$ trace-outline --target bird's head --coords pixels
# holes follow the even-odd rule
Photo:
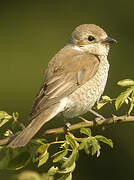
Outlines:
[[[107,55],[109,51],[109,44],[115,43],[117,41],[107,36],[106,32],[103,29],[96,25],[92,24],[82,24],[84,25],[77,26],[73,32],[69,42],[75,46],[78,50],[78,48],[83,51],[91,53],[97,55]]]

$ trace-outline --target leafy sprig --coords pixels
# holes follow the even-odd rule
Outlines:
[[[122,86],[120,87],[127,88],[119,94],[117,98],[113,98],[113,99],[108,96],[102,96],[102,98],[97,104],[95,108],[99,110],[100,109],[105,105],[107,104],[111,104],[114,103],[115,105],[116,110],[119,110],[122,106],[123,104],[127,104],[129,105],[129,109],[127,114],[130,115],[130,114],[134,108],[134,80],[130,79],[126,79],[122,80],[121,79],[118,83],[117,81],[117,85]]]
[[[116,99],[115,104],[116,110],[118,110],[124,103],[129,104],[130,104],[128,112],[128,114],[129,116],[132,111],[134,107],[134,81],[131,79],[125,79],[120,81],[116,84],[122,87],[128,88],[124,91],[123,92],[122,91]]]
[[[97,157],[101,156],[100,155],[101,146],[100,142],[107,144],[111,147],[113,147],[113,144],[111,140],[101,135],[99,135],[93,136],[90,128],[81,128],[79,133],[83,134],[82,137],[77,137],[72,134],[73,133],[68,132],[62,140],[49,142],[49,140],[47,140],[37,139],[38,140],[33,139],[29,145],[25,147],[21,148],[11,149],[6,147],[5,145],[1,147],[0,156],[1,154],[0,160],[1,158],[0,165],[0,169],[5,169],[16,170],[20,169],[24,167],[31,161],[33,161],[33,163],[36,163],[38,167],[45,165],[47,161],[51,162],[52,165],[48,170],[47,176],[57,176],[57,179],[60,180],[64,179],[65,180],[71,180],[72,178],[72,174],[75,169],[76,165],[76,163],[78,160],[80,151],[84,150],[87,155],[91,155],[92,156],[96,154]],[[52,154],[50,150],[50,149],[54,148],[52,149],[59,149],[56,151]],[[12,116],[12,118],[16,118],[16,116]],[[8,117],[6,113],[5,112],[6,117]],[[14,123],[14,119],[13,122],[11,123]],[[11,117],[10,114],[9,117]]]

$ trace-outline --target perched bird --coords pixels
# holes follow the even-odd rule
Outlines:
[[[109,65],[107,58],[109,50],[109,45],[117,41],[107,36],[106,32],[98,26],[93,24],[83,24],[76,27],[71,36],[71,37],[65,47],[58,52],[51,60],[48,65],[44,73],[44,82],[39,92],[36,97],[33,105],[30,114],[33,120],[8,146],[12,148],[20,147],[26,145],[30,140],[39,130],[45,123],[53,118],[59,114],[66,118],[71,118],[79,116],[89,111],[97,116],[101,117],[99,114],[92,110],[93,105],[94,106],[95,102],[99,100],[104,90],[106,83],[108,75]]]

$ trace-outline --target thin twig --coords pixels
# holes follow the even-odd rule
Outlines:
[[[99,120],[100,121],[94,122],[96,121],[90,121],[92,120],[89,121],[83,118],[81,118],[83,121],[69,126],[70,131],[78,130],[79,129],[84,127],[87,128],[85,127],[101,126],[105,125],[114,124],[124,123],[133,122],[134,124],[134,116],[127,116],[127,115],[116,117],[118,116],[113,115],[113,117]],[[45,131],[41,132],[41,131],[36,134],[36,137],[47,135],[55,135],[64,134],[65,132],[64,127],[58,127],[60,128],[49,129]],[[10,142],[13,138],[14,137],[7,137],[0,140],[0,145],[4,145]]]
[[[113,115],[113,117],[100,120],[96,122],[94,121],[89,121],[82,118],[80,118],[84,120],[83,121],[69,126],[70,131],[72,131],[85,127],[101,126],[103,125],[116,124],[121,123],[134,122],[134,116],[127,116],[127,115],[116,117],[118,116]],[[55,134],[54,135],[62,134],[66,133],[64,131],[64,127],[58,127],[60,128],[49,129],[45,131],[40,133],[39,131],[38,136],[49,135]]]

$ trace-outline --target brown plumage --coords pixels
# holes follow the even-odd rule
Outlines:
[[[65,46],[62,50],[58,52],[48,65],[48,67],[45,72],[45,80],[42,87],[36,97],[30,114],[31,116],[35,116],[40,113],[45,109],[49,107],[53,104],[59,101],[60,99],[69,95],[83,84],[87,82],[89,79],[93,77],[97,70],[99,65],[99,59],[94,55],[85,53],[81,54],[81,52],[77,51],[74,49],[70,49],[70,46]],[[66,54],[65,58],[63,55]]]
[[[107,59],[107,55],[109,48],[107,37],[106,33],[99,27],[95,25],[82,25],[77,27],[73,33],[68,45],[67,45],[56,54],[49,63],[47,68],[44,74],[45,79],[43,84],[39,92],[36,97],[30,113],[31,118],[33,119],[31,123],[8,145],[13,148],[22,146],[26,145],[29,141],[43,125],[45,123],[50,120],[58,114],[62,112],[65,117],[71,118],[77,116],[86,112],[91,109],[94,104],[100,97],[103,92],[107,78],[109,66]],[[92,35],[95,39],[90,42],[87,38]]]

